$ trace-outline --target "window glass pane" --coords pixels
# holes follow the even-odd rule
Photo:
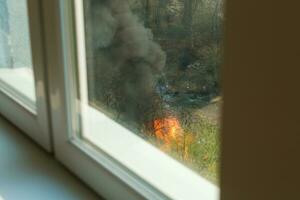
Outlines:
[[[27,0],[0,0],[0,78],[1,88],[6,90],[27,103],[34,103],[35,99],[34,78],[32,66],[31,49],[30,43],[29,28],[27,8]]]
[[[218,178],[219,148],[219,140],[220,108],[222,101],[220,90],[219,74],[222,54],[222,23],[223,19],[222,0],[113,0],[109,1],[101,0],[83,0],[84,8],[86,70],[79,73],[86,73],[86,80],[81,79],[81,84],[87,84],[87,93],[89,105],[97,109],[145,140],[152,144],[208,179],[216,183]]]

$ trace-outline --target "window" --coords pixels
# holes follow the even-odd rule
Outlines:
[[[221,102],[219,78],[219,70],[221,63],[222,22],[222,1],[218,0],[202,1],[150,1],[107,1],[89,0],[84,2],[84,16],[85,44],[79,46],[81,59],[86,59],[86,63],[83,61],[79,71],[80,81],[82,85],[81,99],[88,106],[97,110],[127,128],[133,133],[139,136],[193,169],[213,182],[217,182],[218,160],[219,151],[218,128]],[[86,128],[82,135],[94,143],[100,133],[95,131],[90,119],[92,115],[88,112],[84,117],[88,117]],[[81,52],[86,46],[86,52]],[[118,140],[117,134],[114,139]]]
[[[221,62],[222,26],[223,17],[221,0],[200,1],[158,0],[130,1],[112,0],[43,1],[33,0],[0,0],[1,5],[0,82],[0,111],[47,150],[52,151],[48,116],[52,116],[53,146],[56,157],[105,197],[116,199],[218,199],[219,119],[219,108],[222,102],[220,94],[219,71]]]
[[[64,2],[61,10],[62,22],[64,59],[60,64],[64,66],[64,70],[57,68],[51,74],[64,74],[64,78],[59,83],[52,77],[53,91],[61,91],[61,96],[67,115],[59,115],[57,110],[52,117],[55,127],[55,141],[58,159],[85,179],[97,179],[90,183],[96,190],[107,191],[107,195],[119,195],[118,192],[112,193],[105,182],[108,171],[123,181],[122,185],[115,186],[131,197],[127,199],[136,199],[136,193],[149,199],[188,198],[218,199],[217,179],[219,147],[218,130],[219,107],[221,103],[219,80],[218,76],[221,59],[222,25],[222,8],[221,1],[206,1],[202,4],[190,1],[186,4],[175,1],[89,1]],[[97,168],[97,173],[85,174],[80,169]],[[87,158],[95,160],[99,165],[94,166]],[[78,159],[82,160],[79,168],[75,167]],[[66,83],[65,94],[60,84]],[[68,135],[58,134],[68,129]],[[133,188],[134,192],[128,192],[128,187]],[[67,124],[58,123],[67,120]],[[199,12],[202,8],[205,13]],[[191,10],[193,15],[188,14]]]
[[[0,112],[7,118],[20,128],[44,148],[49,151],[51,150],[50,144],[49,129],[47,107],[45,68],[44,59],[42,33],[39,3],[35,0],[0,0],[0,103]]]
[[[0,5],[1,9],[0,13],[1,17],[0,18],[0,80],[1,88],[6,90],[24,103],[30,106],[34,109],[36,100],[35,93],[34,78],[32,64],[31,46],[30,41],[28,16],[27,11],[27,2],[24,0],[19,1],[17,0],[1,0]]]

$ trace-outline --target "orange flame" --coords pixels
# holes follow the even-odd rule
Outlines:
[[[153,121],[154,133],[156,137],[158,144],[161,144],[161,149],[164,151],[168,152],[175,151],[180,154],[181,154],[183,159],[186,160],[188,159],[188,155],[189,147],[192,142],[193,138],[192,134],[190,134],[184,133],[183,129],[181,128],[180,123],[178,119],[174,117],[168,117],[166,118],[160,119],[156,119]]]
[[[157,139],[162,141],[167,145],[168,145],[173,141],[179,140],[178,139],[182,132],[179,122],[176,118],[172,117],[169,118],[159,119],[154,120],[154,131]]]

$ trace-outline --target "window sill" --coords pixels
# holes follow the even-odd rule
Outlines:
[[[0,200],[19,200],[23,199],[38,200],[42,199],[45,200],[61,199],[66,200],[80,200],[84,199],[93,200],[100,200],[101,198],[83,184],[59,164],[55,159],[40,148],[28,138],[24,136],[21,132],[0,116],[0,155],[1,159],[0,166]]]

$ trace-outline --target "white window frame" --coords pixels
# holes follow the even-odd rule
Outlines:
[[[43,2],[43,8],[46,27],[45,31],[47,44],[45,46],[55,49],[54,54],[50,52],[47,60],[52,62],[47,64],[52,66],[49,70],[49,76],[51,111],[54,139],[54,145],[56,157],[64,164],[101,195],[108,199],[182,199],[185,197],[190,200],[197,199],[215,200],[219,198],[219,189],[214,185],[156,149],[124,128],[103,115],[99,112],[87,107],[87,86],[84,84],[80,86],[81,102],[77,101],[78,97],[77,93],[76,66],[79,65],[80,81],[86,80],[85,73],[81,71],[85,69],[85,51],[82,0],[75,0],[76,15],[72,5],[73,1],[69,0],[62,1],[56,0],[51,2],[47,1]],[[81,127],[85,131],[91,129],[85,126],[83,122],[83,126],[77,127],[81,123],[75,116],[82,112],[87,112],[92,115],[94,113],[95,118],[101,121],[103,125],[108,124],[108,129],[117,134],[125,134],[132,139],[123,143],[123,145],[134,143],[134,148],[123,149],[128,154],[136,152],[138,148],[146,150],[149,160],[149,165],[155,163],[162,172],[170,172],[151,178],[153,174],[148,174],[145,178],[146,165],[141,163],[135,169],[133,163],[138,160],[142,160],[143,155],[138,155],[139,159],[135,160],[126,155],[123,159],[116,158],[122,149],[115,150],[111,148],[105,148],[101,144],[96,142],[92,144],[88,142],[83,138],[74,137],[74,135],[78,135]],[[180,179],[180,173],[187,174],[185,179]],[[102,131],[104,126],[98,126],[96,130]],[[52,28],[46,24],[55,24]],[[158,180],[164,174],[164,180]],[[169,170],[171,166],[175,171]],[[76,47],[80,47],[78,53]],[[98,145],[101,148],[94,148]],[[108,143],[108,138],[104,139]],[[103,142],[103,139],[97,140]],[[166,187],[169,183],[170,187]]]
[[[31,47],[32,62],[35,80],[34,81],[36,97],[36,103],[34,104],[24,96],[23,98],[17,90],[12,88],[4,82],[1,82],[0,87],[0,113],[17,126],[46,150],[51,152],[51,142],[49,126],[47,106],[47,101],[46,86],[47,88],[46,79],[46,71],[43,54],[44,54],[42,31],[41,21],[40,4],[40,0],[27,0],[28,15]]]

